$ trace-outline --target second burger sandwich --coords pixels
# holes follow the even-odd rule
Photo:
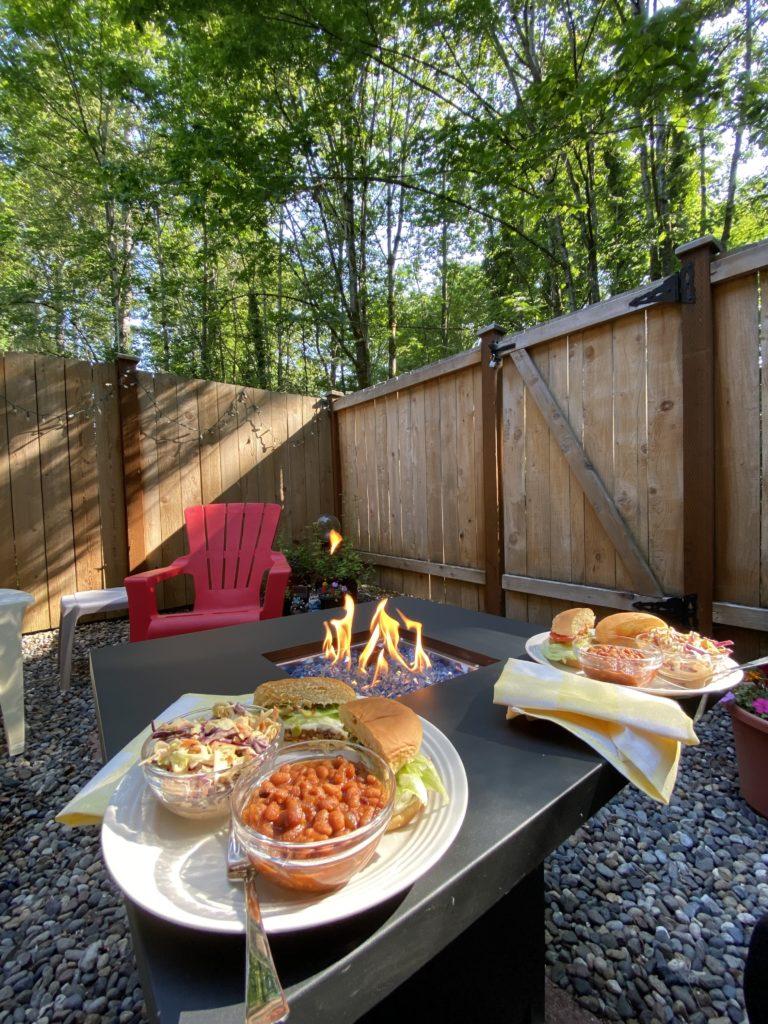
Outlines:
[[[397,701],[381,697],[371,697],[354,700],[339,707],[340,720],[351,738],[377,753],[389,763],[396,777],[397,788],[395,807],[387,831],[398,829],[413,820],[427,804],[430,790],[435,791],[447,800],[448,794],[432,761],[420,752],[423,735],[421,721],[411,709]]]

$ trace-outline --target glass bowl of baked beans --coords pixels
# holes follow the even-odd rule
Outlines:
[[[371,860],[392,816],[395,796],[395,776],[386,761],[374,752],[353,742],[320,739],[293,743],[281,748],[269,769],[248,769],[241,775],[232,792],[231,803],[235,833],[251,864],[262,874],[285,888],[316,893],[331,892],[341,887]]]
[[[593,640],[577,641],[573,646],[582,672],[592,679],[636,687],[649,686],[662,664],[663,658],[660,652],[643,649],[629,639],[623,644],[601,643]]]

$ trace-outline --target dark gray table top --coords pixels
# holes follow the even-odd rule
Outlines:
[[[469,807],[460,835],[442,860],[401,897],[345,923],[274,939],[276,963],[289,992],[292,1024],[354,1021],[425,963],[530,872],[623,785],[624,779],[591,751],[562,730],[543,722],[505,721],[504,710],[492,704],[492,688],[500,669],[498,662],[469,675],[405,696],[402,700],[448,735],[462,758],[469,781]],[[306,640],[308,630],[319,639],[322,620],[339,614],[333,610],[162,640],[93,651],[92,674],[105,753],[110,756],[183,692],[244,693],[262,681],[282,674],[263,654]],[[242,940],[238,937],[218,938],[173,926],[133,908],[134,938],[140,962],[163,1022],[242,1022]],[[529,624],[410,598],[395,601],[408,615],[425,623],[425,635],[501,660],[523,654],[525,639],[539,630]],[[354,626],[366,625],[373,606],[360,605]]]

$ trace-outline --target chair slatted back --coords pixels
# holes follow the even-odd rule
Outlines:
[[[189,562],[195,585],[195,608],[236,606],[246,593],[260,590],[263,578],[272,563],[270,555],[280,519],[281,506],[270,503],[228,503],[189,507],[184,511],[190,553]]]

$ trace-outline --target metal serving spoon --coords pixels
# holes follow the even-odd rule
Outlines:
[[[256,884],[256,872],[250,864],[237,838],[232,818],[230,818],[227,848],[227,876],[230,881],[244,881],[246,916],[246,975],[245,998],[246,1005],[245,1024],[275,1024],[286,1019],[289,1013],[289,1007],[276,970],[262,918]]]
[[[289,1007],[276,970],[262,918],[256,885],[256,871],[249,865],[245,873],[244,883],[246,910],[246,947],[245,1024],[275,1024],[286,1019],[289,1013]]]
[[[230,815],[226,856],[227,876],[230,881],[242,881],[245,877],[249,864],[244,852],[237,837],[234,827],[233,819]]]

